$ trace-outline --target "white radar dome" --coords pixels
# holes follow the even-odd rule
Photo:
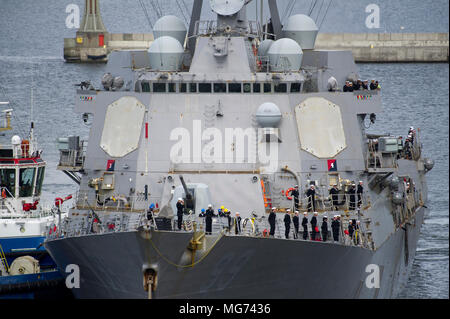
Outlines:
[[[183,21],[179,18],[173,15],[164,16],[157,20],[153,28],[153,34],[155,40],[160,37],[164,36],[168,36],[172,37],[176,39],[183,45],[184,45],[187,32],[187,29]]]
[[[15,135],[11,138],[11,144],[14,145],[20,145],[22,141],[23,140],[19,137],[21,136]]]
[[[262,41],[259,46],[258,49],[258,56],[263,57],[263,56],[267,56],[267,54],[271,46],[274,42],[274,41],[270,39],[265,39],[267,40]]]
[[[178,40],[172,37],[168,36],[162,36],[153,41],[148,51],[149,55],[150,65],[151,69],[161,71],[177,71],[180,69],[184,52],[183,46],[181,44]]]
[[[282,117],[281,111],[277,105],[271,102],[267,102],[260,105],[256,113],[256,119],[258,123],[261,127],[268,128],[270,128],[277,127]]]
[[[282,38],[274,42],[271,46],[268,52],[271,70],[277,72],[298,71],[301,66],[303,55],[302,49],[299,44],[295,41],[291,39],[286,38]]]
[[[313,19],[306,15],[302,14],[298,14],[293,16],[289,17],[286,23],[283,28],[283,36],[294,40],[301,46],[303,50],[314,49],[316,38],[319,30],[316,24]]]

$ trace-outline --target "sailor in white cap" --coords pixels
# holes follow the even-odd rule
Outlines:
[[[348,191],[349,197],[349,209],[351,210],[355,210],[356,202],[356,185],[353,181],[351,185],[351,186]]]
[[[362,203],[362,197],[364,189],[363,185],[363,181],[359,181],[357,188],[358,203],[358,207],[361,207]]]
[[[206,215],[213,216],[214,216],[214,210],[212,204],[210,204],[209,203],[208,208],[206,211]]]
[[[294,210],[298,210],[299,206],[299,189],[298,185],[295,185],[293,190],[291,192],[291,196],[293,197],[294,201]]]
[[[299,211],[295,211],[295,214],[292,219],[293,219],[294,229],[294,239],[296,239],[298,238],[299,226]]]
[[[183,217],[183,213],[185,206],[182,198],[178,198],[178,201],[176,205],[177,211],[177,225],[179,230],[183,229],[182,228]]]
[[[306,240],[308,236],[308,227],[307,227],[308,225],[307,212],[304,212],[303,214],[304,216],[302,220],[303,232],[303,239]]]
[[[369,84],[368,80],[364,80],[362,85],[362,89],[367,90],[369,89]]]
[[[350,81],[346,81],[344,86],[343,88],[343,92],[349,92],[353,91],[353,88],[350,88]]]
[[[276,214],[275,211],[276,211],[276,207],[273,207],[270,213],[269,214],[268,221],[270,226],[270,230],[269,235],[273,237],[275,233]]]
[[[315,186],[313,185],[312,184],[308,190],[307,189],[306,195],[308,199],[308,211],[315,211]]]
[[[333,221],[332,221],[331,225],[333,236],[333,240],[336,242],[340,241],[339,240],[340,223],[339,218],[338,220],[339,215],[334,215]]]
[[[241,233],[241,223],[242,217],[241,219],[240,214],[241,213],[237,212],[235,214],[234,222],[235,230],[235,234],[237,235]]]
[[[285,231],[285,238],[288,239],[289,239],[290,226],[291,224],[290,209],[287,209],[284,217]]]

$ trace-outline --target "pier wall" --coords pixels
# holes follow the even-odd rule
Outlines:
[[[315,49],[337,50],[352,50],[356,62],[448,62],[449,58],[449,33],[320,33],[317,38]]]
[[[449,33],[320,33],[317,38],[315,49],[334,50],[351,50],[356,62],[449,62]],[[98,45],[98,34],[81,34],[86,40],[82,43],[77,43],[76,38],[64,39],[64,60],[75,62],[104,62],[108,58],[89,59],[95,57],[107,56],[112,50],[129,49],[148,49],[153,40],[153,34],[114,34],[104,33],[104,45]]]

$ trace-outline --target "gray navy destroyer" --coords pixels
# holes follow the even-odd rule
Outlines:
[[[101,89],[96,89],[88,82],[83,82],[76,95],[76,110],[90,129],[88,142],[72,135],[62,150],[59,168],[79,184],[78,194],[59,235],[46,239],[45,246],[62,272],[74,264],[79,267],[80,283],[72,292],[79,298],[395,298],[406,283],[411,269],[422,224],[427,213],[427,192],[426,173],[433,168],[433,160],[423,157],[419,131],[411,127],[407,140],[388,134],[370,134],[366,131],[382,108],[380,87],[346,92],[342,89],[346,81],[358,83],[359,74],[350,51],[327,51],[313,49],[318,28],[311,18],[302,14],[293,15],[282,26],[276,0],[269,0],[270,20],[267,24],[247,20],[246,11],[249,0],[210,1],[211,9],[218,15],[215,21],[200,21],[203,0],[194,0],[189,27],[175,16],[164,16],[157,21],[153,29],[155,39],[148,51],[136,50],[115,51],[110,54]],[[285,233],[284,217],[291,218],[289,210],[307,213],[306,239],[292,227]],[[317,230],[309,223],[313,215],[317,215],[319,228],[324,217],[339,221],[338,238],[319,231],[313,241],[311,237]],[[211,205],[214,210],[211,229],[206,231],[203,212]],[[269,235],[268,215],[272,210],[276,213],[275,234]],[[177,214],[179,198],[184,201],[183,215]],[[296,184],[299,190],[298,201],[291,194]],[[356,193],[354,185],[363,185],[362,192]],[[347,232],[351,220],[355,230]],[[315,194],[306,193],[315,186]]]

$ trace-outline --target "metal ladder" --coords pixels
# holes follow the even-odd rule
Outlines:
[[[0,276],[4,276],[8,275],[10,270],[8,264],[7,260],[5,255],[1,243],[0,246]]]

